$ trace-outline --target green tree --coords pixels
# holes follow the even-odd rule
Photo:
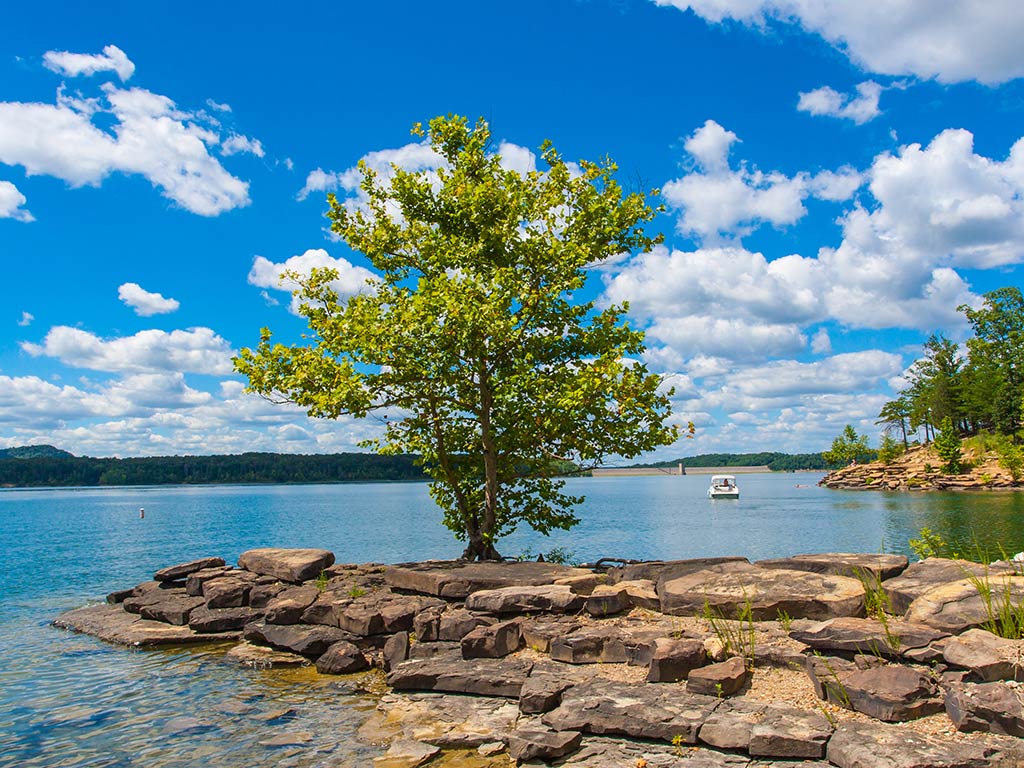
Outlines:
[[[934,441],[934,449],[943,463],[942,471],[948,474],[956,474],[962,472],[962,451],[961,438],[950,417],[946,416],[939,426],[939,432]]]
[[[878,459],[887,465],[903,454],[906,450],[906,446],[902,445],[894,439],[888,433],[884,433],[882,437],[878,451]]]
[[[830,450],[822,453],[822,457],[829,465],[838,466],[851,463],[871,452],[868,443],[867,435],[858,435],[852,425],[846,425],[842,433],[834,439]]]
[[[432,481],[431,494],[444,512],[444,523],[467,543],[464,558],[498,559],[495,541],[523,522],[543,533],[577,523],[571,507],[581,499],[564,494],[555,473],[567,460],[589,468],[610,454],[631,457],[676,440],[678,428],[666,424],[670,393],[660,391],[661,380],[634,359],[643,349],[643,334],[624,323],[625,305],[596,310],[592,302],[575,301],[592,266],[613,255],[654,245],[641,226],[656,215],[641,193],[624,194],[614,177],[616,166],[609,160],[569,165],[547,141],[541,148],[547,170],[521,173],[503,168],[499,156],[490,150],[490,131],[484,120],[471,127],[463,117],[432,119],[427,136],[440,161],[436,171],[405,172],[394,166],[390,183],[359,164],[365,207],[358,208],[329,195],[331,230],[353,249],[366,255],[380,277],[343,303],[329,286],[335,273],[316,269],[306,278],[294,274],[302,313],[313,332],[307,344],[288,346],[273,342],[266,328],[256,349],[243,349],[234,363],[249,379],[249,389],[274,400],[295,402],[314,417],[365,416],[374,411],[387,411],[383,437],[368,443],[383,453],[417,453]]]
[[[910,414],[910,408],[907,396],[902,394],[897,399],[887,402],[880,411],[874,424],[882,426],[885,437],[890,437],[890,433],[898,429],[903,443],[904,450],[909,449],[908,434],[908,422]]]

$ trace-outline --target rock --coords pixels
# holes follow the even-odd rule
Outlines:
[[[423,742],[406,739],[398,739],[391,742],[387,751],[382,757],[374,758],[373,762],[374,768],[415,768],[429,761],[440,753],[440,748]]]
[[[388,638],[384,645],[382,653],[383,661],[383,668],[385,672],[389,671],[396,666],[409,658],[410,644],[410,637],[408,632],[398,632]]]
[[[256,622],[245,626],[242,634],[246,640],[271,646],[275,648],[291,651],[315,660],[336,642],[343,640],[351,642],[355,639],[353,635],[338,628],[319,625],[272,625]]]
[[[194,643],[217,642],[238,638],[238,633],[213,634],[196,632],[184,625],[171,625],[160,622],[143,619],[137,615],[125,612],[119,605],[98,604],[63,613],[53,622],[53,626],[90,635],[111,643],[138,647]]]
[[[169,595],[163,600],[156,602],[151,602],[141,606],[139,612],[141,618],[182,626],[188,624],[191,613],[204,604],[203,598],[181,595]]]
[[[980,629],[972,629],[956,637],[948,638],[943,647],[943,658],[950,664],[969,670],[974,679],[986,682],[1001,680],[1024,680],[1024,642],[1001,638],[988,631]]]
[[[249,595],[254,583],[251,580],[234,575],[235,571],[232,575],[213,579],[206,581],[202,584],[202,595],[209,608],[218,608],[241,607],[249,604]]]
[[[545,714],[541,719],[545,724],[559,731],[581,731],[594,734],[617,734],[636,738],[655,739],[672,743],[677,739],[684,743],[692,744],[696,742],[699,728],[720,702],[715,698],[686,693],[675,687],[625,683],[597,679],[577,684],[563,693],[561,704],[554,710]]]
[[[516,728],[508,737],[509,756],[516,761],[524,761],[536,759],[548,762],[576,751],[582,743],[582,733],[575,731],[557,731],[532,727]]]
[[[825,757],[826,747],[834,729],[823,716],[817,713],[786,706],[769,704],[760,719],[751,727],[748,751],[752,757],[808,758],[815,759]]]
[[[456,609],[443,613],[440,617],[438,625],[438,634],[437,639],[441,641],[459,641],[477,627],[486,626],[494,623],[495,619],[474,614],[464,609]]]
[[[306,744],[313,740],[314,734],[309,731],[298,731],[296,732],[276,734],[265,739],[258,741],[261,746],[270,747],[297,746]]]
[[[363,741],[377,741],[392,737],[397,727],[402,737],[425,742],[447,749],[476,749],[482,745],[503,742],[516,726],[520,714],[516,705],[504,698],[451,695],[435,693],[384,694],[378,707],[386,722],[382,724],[374,717],[359,730]]]
[[[431,562],[389,566],[384,568],[384,577],[387,584],[396,589],[451,599],[463,599],[473,592],[511,586],[536,586],[553,584],[555,580],[575,576],[588,576],[591,571],[545,562],[492,562],[435,561]]]
[[[265,609],[265,619],[268,624],[297,624],[302,615],[321,594],[315,585],[307,584],[307,585],[285,588],[268,602]]]
[[[331,644],[324,653],[320,655],[316,662],[317,671],[322,674],[331,674],[335,675],[351,673],[361,671],[369,667],[369,662],[356,646],[349,642],[342,640]]]
[[[949,687],[945,697],[945,710],[950,719],[959,731],[966,732],[982,731],[1024,738],[1024,706],[1019,689],[1001,682],[977,684],[966,683]]]
[[[518,620],[512,620],[491,625],[480,626],[468,633],[461,641],[461,650],[463,658],[467,659],[480,658],[498,658],[506,656],[519,649],[522,639]]]
[[[310,662],[306,657],[287,651],[278,650],[246,642],[242,642],[230,649],[225,655],[225,659],[254,669],[261,670],[284,667],[308,666]]]
[[[925,592],[911,603],[906,615],[908,620],[926,624],[954,634],[959,633],[998,617],[1004,603],[1008,601],[1013,605],[1020,605],[1024,600],[1024,577],[1004,574],[998,574],[982,580],[964,579],[935,587]],[[990,592],[988,599],[982,592]]]
[[[902,555],[884,554],[839,553],[824,553],[820,554],[803,554],[785,558],[758,561],[754,563],[757,567],[787,569],[845,576],[860,579],[862,575],[872,580],[884,580],[896,577],[908,567],[908,558]]]
[[[553,583],[557,585],[562,585],[569,586],[576,593],[582,596],[589,596],[594,590],[599,585],[607,583],[607,578],[605,574],[587,573],[582,575],[572,576],[556,579]]]
[[[654,646],[654,640],[661,634],[657,631],[634,632],[615,626],[594,625],[579,630],[570,635],[553,639],[550,645],[550,655],[553,660],[574,664],[609,663],[632,663],[636,665],[645,665],[649,663]]]
[[[683,576],[715,566],[728,563],[749,563],[749,559],[742,557],[712,557],[665,561],[649,561],[611,568],[607,573],[609,583],[616,583],[624,581],[644,580],[654,582],[660,591],[660,585],[665,581]]]
[[[155,581],[164,582],[175,581],[184,579],[189,575],[203,569],[216,567],[225,565],[225,561],[221,558],[215,557],[208,557],[164,568],[155,572],[153,577]]]
[[[396,595],[386,590],[381,590],[354,599],[338,613],[338,625],[343,629],[363,637],[409,630],[413,629],[414,615],[431,607],[436,607],[442,604],[435,599],[416,596]]]
[[[355,635],[366,637],[384,633],[384,622],[381,613],[380,606],[366,601],[358,601],[350,604],[342,609],[338,616],[338,625],[343,629]]]
[[[483,757],[492,757],[502,753],[507,749],[506,745],[501,741],[482,744],[477,748],[477,753]]]
[[[274,582],[267,584],[262,584],[258,579],[256,584],[252,586],[249,595],[249,603],[250,607],[259,608],[264,608],[278,594],[289,586],[279,582]]]
[[[536,664],[521,689],[519,701],[519,710],[525,714],[536,714],[551,711],[561,703],[562,693],[575,683],[556,664]]]
[[[694,639],[661,637],[654,640],[654,645],[646,682],[675,682],[686,679],[691,671],[707,663],[707,658],[702,641]]]
[[[868,723],[847,722],[840,725],[829,741],[827,755],[828,761],[840,768],[1011,768],[1017,764],[1012,760],[1021,755],[1019,746],[1006,743],[978,741],[955,743],[939,736],[912,732],[897,726]]]
[[[589,615],[596,617],[608,616],[620,613],[632,607],[627,590],[617,585],[602,585],[596,587],[590,595],[585,600],[584,608]]]
[[[927,675],[903,665],[887,665],[881,667],[843,672],[837,676],[846,696],[848,707],[854,710],[886,722],[903,722],[936,713],[943,710],[942,700],[938,696],[938,688]]]
[[[238,562],[240,568],[259,574],[272,576],[282,581],[297,583],[315,578],[324,570],[333,564],[335,560],[333,553],[320,549],[294,549],[260,548],[246,551],[240,555]]]
[[[134,595],[134,589],[130,588],[131,589],[117,590],[108,594],[105,601],[109,604],[121,604],[126,599]]]
[[[129,613],[140,614],[142,609],[147,606],[157,604],[172,598],[178,598],[187,597],[184,589],[179,586],[172,586],[155,581],[138,585],[131,590],[132,594],[121,601],[121,608]]]
[[[439,656],[449,657],[453,659],[462,659],[461,650],[461,644],[453,642],[418,642],[410,644],[409,655],[409,659],[422,659],[433,658]]]
[[[749,675],[745,660],[741,657],[732,657],[726,661],[701,667],[693,670],[688,675],[686,688],[688,692],[720,697],[731,696],[741,690],[746,683]]]
[[[783,764],[752,763],[746,756],[730,754],[694,747],[682,748],[649,742],[639,742],[588,736],[578,752],[558,761],[559,768],[633,768],[638,765],[653,768],[756,768],[782,768]],[[830,768],[827,764],[804,761],[799,764],[799,768]],[[541,765],[535,762],[528,765],[535,766]]]
[[[464,660],[460,657],[436,656],[432,658],[410,660],[396,666],[387,676],[387,682],[395,690],[410,690],[473,694],[479,696],[492,696],[518,699],[523,685],[532,668],[532,662],[520,659],[480,659]]]
[[[242,630],[246,624],[256,621],[261,617],[261,611],[248,607],[212,609],[205,606],[201,606],[190,612],[188,624],[194,631],[210,633],[226,632]]]
[[[635,607],[653,611],[660,611],[660,599],[656,591],[656,587],[653,581],[642,579],[636,580],[625,580],[618,582],[617,586],[625,590],[631,604]]]
[[[318,594],[314,600],[302,612],[298,619],[298,623],[309,624],[320,624],[330,626],[339,626],[339,616],[346,606],[352,602],[350,598],[342,597],[332,592],[326,591]],[[293,587],[282,590],[278,594],[282,594],[289,589],[305,589],[305,587]],[[273,603],[273,598],[267,604]],[[249,602],[252,603],[252,595]]]
[[[781,610],[793,618],[827,619],[842,616],[855,616],[863,610],[864,589],[860,582],[848,577],[780,569],[766,569],[743,563],[728,563],[667,581],[659,588],[662,612],[675,615],[701,615],[706,605],[725,616],[736,617],[749,606],[753,620],[775,620]]]
[[[443,608],[445,605],[444,601],[434,598],[415,596],[398,595],[387,593],[380,610],[385,633],[390,634],[401,631],[408,631],[413,629],[414,617],[429,608]]]
[[[440,640],[440,620],[443,608],[439,607],[433,607],[425,610],[416,615],[413,620],[413,631],[418,641],[425,642],[435,642]],[[461,640],[460,636],[457,640]]]
[[[487,590],[479,590],[466,597],[466,609],[473,611],[480,611],[493,614],[530,613],[542,612],[551,613],[577,613],[584,604],[584,599],[565,585],[539,585],[537,586],[513,586]]]
[[[578,632],[581,625],[577,619],[569,617],[558,616],[522,620],[520,625],[525,647],[544,653],[549,653],[552,640]]]
[[[752,728],[764,719],[764,714],[768,707],[768,703],[740,698],[722,702],[708,717],[700,728],[698,736],[701,742],[723,749],[748,751]]]
[[[790,637],[817,650],[896,656],[910,649],[923,647],[942,638],[947,637],[947,633],[929,626],[890,619],[886,625],[876,619],[843,617],[828,620],[789,632]]]
[[[928,558],[912,564],[899,576],[886,580],[882,585],[889,600],[892,613],[905,614],[914,600],[933,588],[970,577],[984,578],[986,574],[992,575],[1013,571],[1010,566],[989,566],[964,560],[958,560],[942,558]]]
[[[185,586],[186,593],[191,596],[202,596],[202,585],[207,581],[224,576],[230,573],[232,568],[225,566],[223,567],[217,567],[205,568],[194,572],[188,575]]]

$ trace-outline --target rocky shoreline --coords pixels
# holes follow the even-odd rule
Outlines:
[[[556,765],[580,768],[830,765],[846,768],[1024,766],[1024,707],[1017,681],[1024,681],[1024,641],[1002,639],[984,629],[991,607],[979,585],[1017,604],[1024,600],[1024,578],[1009,564],[982,565],[933,557],[914,564],[896,555],[827,553],[751,563],[736,557],[636,563],[603,568],[571,567],[546,563],[485,563],[335,564],[333,554],[323,550],[260,549],[243,553],[236,568],[215,557],[157,570],[152,580],[107,596],[107,602],[67,612],[54,625],[134,647],[222,641],[235,643],[226,658],[255,668],[314,664],[320,674],[386,673],[387,692],[360,735],[374,743],[386,744],[374,768],[452,764],[453,750],[473,750],[474,765]]]

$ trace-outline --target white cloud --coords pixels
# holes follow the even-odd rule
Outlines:
[[[818,116],[828,116],[843,119],[848,119],[859,125],[866,123],[881,114],[878,107],[882,86],[872,81],[865,81],[856,86],[858,95],[854,97],[846,94],[842,94],[827,86],[810,91],[800,93],[797,109]]]
[[[99,184],[112,173],[138,174],[146,178],[169,199],[191,212],[210,217],[249,204],[248,183],[230,175],[208,150],[220,141],[219,135],[208,127],[205,115],[180,110],[170,98],[139,88],[123,89],[105,82],[100,98],[68,98],[61,89],[55,104],[0,102],[0,163],[23,166],[27,174],[56,176],[74,187]],[[100,118],[113,124],[109,132],[100,129],[92,120]]]
[[[813,335],[811,342],[811,351],[817,354],[829,354],[832,350],[831,340],[826,328],[821,328]]]
[[[160,294],[146,291],[136,283],[125,283],[118,287],[118,298],[133,309],[137,315],[146,317],[158,314],[164,314],[176,311],[180,305],[177,300],[165,298]]]
[[[24,222],[30,222],[35,220],[32,214],[26,209],[22,207],[27,201],[25,197],[14,184],[6,181],[0,181],[0,218],[11,218]]]
[[[56,358],[68,366],[106,372],[129,373],[176,372],[227,375],[233,372],[231,358],[234,353],[227,341],[208,328],[197,328],[167,332],[153,329],[141,331],[132,336],[105,340],[87,331],[66,326],[56,326],[49,331],[41,344],[21,342],[22,349],[30,355]]]
[[[116,73],[122,82],[127,81],[134,74],[135,66],[121,49],[113,45],[108,45],[103,48],[103,54],[82,54],[66,52],[50,51],[46,52],[43,57],[44,65],[49,69],[60,74],[72,77],[83,75],[89,76],[99,72],[111,71]]]
[[[354,265],[345,259],[331,257],[324,249],[310,249],[300,255],[293,256],[282,263],[275,263],[261,256],[256,256],[248,276],[248,284],[267,289],[291,291],[296,286],[283,275],[287,272],[294,272],[304,276],[309,274],[313,268],[329,268],[338,271],[338,278],[329,285],[342,298],[373,290],[372,285],[367,284],[376,280],[376,275],[368,269]],[[296,315],[302,300],[293,295],[289,310]],[[269,300],[269,294],[263,291],[264,298]]]
[[[413,172],[434,170],[443,165],[443,158],[432,150],[429,143],[421,142],[407,144],[396,149],[387,149],[370,152],[362,157],[360,161],[369,169],[376,173],[378,182],[386,185],[393,176],[395,166],[407,172]],[[313,192],[325,192],[341,190],[349,194],[354,194],[360,202],[364,197],[359,185],[362,178],[357,167],[353,167],[341,172],[328,171],[318,168],[310,173],[303,188],[296,197],[301,201],[306,199]]]
[[[260,141],[236,134],[233,134],[222,142],[221,147],[223,156],[229,156],[241,153],[248,153],[260,158],[264,157],[265,153]]]
[[[228,113],[232,112],[232,109],[230,105],[226,103],[219,103],[212,99],[213,98],[208,98],[206,101],[207,106],[216,111]]]
[[[18,325],[22,327],[26,327],[30,325],[35,318],[32,314],[23,310],[21,319],[18,321]]]
[[[796,23],[808,32],[819,35],[867,71],[891,75],[909,75],[949,83],[973,80],[988,84],[995,84],[1024,76],[1024,58],[1020,54],[1020,41],[1024,36],[1024,7],[1016,0],[988,0],[984,3],[950,2],[937,3],[930,0],[891,0],[881,9],[878,5],[847,0],[652,0],[658,5],[690,10],[713,24],[732,19],[769,32],[773,24]]]

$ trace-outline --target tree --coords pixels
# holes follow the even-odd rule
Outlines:
[[[883,427],[884,437],[890,437],[890,433],[898,428],[902,439],[904,451],[909,448],[907,433],[907,425],[910,414],[910,408],[906,394],[901,394],[897,399],[887,402],[880,411],[875,424]]]
[[[956,474],[962,472],[962,458],[961,439],[950,417],[946,416],[939,426],[939,432],[934,441],[934,449],[943,463],[942,471],[948,474]]]
[[[884,433],[882,437],[878,451],[878,460],[886,464],[890,463],[903,454],[906,450],[906,446],[902,445],[891,437],[888,433]]]
[[[624,194],[614,178],[616,167],[610,160],[569,165],[547,141],[540,150],[547,170],[522,173],[504,168],[498,155],[490,151],[490,130],[482,119],[472,128],[463,117],[434,118],[426,134],[440,161],[435,171],[405,172],[395,166],[388,182],[360,163],[363,208],[329,195],[331,229],[354,250],[364,253],[379,275],[364,291],[342,302],[331,287],[332,270],[315,270],[307,277],[291,274],[312,332],[306,345],[273,344],[266,328],[256,349],[243,349],[234,363],[249,379],[249,389],[276,401],[292,401],[319,418],[385,412],[383,437],[366,443],[385,453],[416,453],[432,481],[431,494],[444,512],[444,523],[466,542],[465,559],[498,559],[495,541],[523,522],[546,534],[553,528],[567,529],[577,522],[570,508],[582,500],[565,494],[555,471],[567,461],[590,468],[610,454],[631,457],[676,440],[678,428],[666,424],[671,392],[660,391],[661,380],[635,359],[643,349],[643,334],[624,323],[625,305],[596,310],[593,302],[575,301],[591,267],[616,254],[650,247],[659,240],[645,235],[641,226],[656,215],[641,193]]]
[[[822,456],[829,465],[837,466],[852,463],[860,457],[870,453],[867,435],[859,436],[852,425],[846,425],[842,434],[835,438],[829,451],[823,452]]]

